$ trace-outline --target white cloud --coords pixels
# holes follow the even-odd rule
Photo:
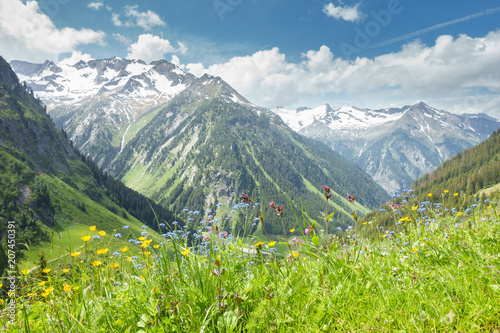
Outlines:
[[[123,27],[121,26],[130,27],[137,26],[142,28],[145,30],[150,30],[156,26],[164,26],[167,24],[154,12],[149,10],[145,12],[140,12],[137,10],[138,6],[137,5],[133,6],[125,6],[125,11],[124,16],[128,18],[126,21],[121,21],[119,13],[112,13],[112,21],[115,26]]]
[[[356,22],[362,20],[365,16],[359,9],[359,4],[351,7],[347,6],[336,6],[332,3],[328,3],[323,7],[323,11],[326,15],[334,18],[338,20],[343,20],[352,22]]]
[[[185,67],[197,77],[205,73],[220,76],[251,101],[259,105],[271,107],[279,105],[288,106],[298,106],[306,103],[313,107],[315,103],[340,101],[344,104],[354,105],[362,107],[372,107],[374,103],[382,104],[414,102],[419,100],[434,101],[431,105],[457,112],[484,112],[492,114],[492,110],[496,110],[496,116],[500,116],[500,30],[479,38],[473,38],[463,35],[455,38],[445,35],[438,38],[433,46],[427,46],[417,41],[407,44],[399,52],[382,55],[374,58],[358,58],[352,62],[335,56],[328,47],[323,46],[319,49],[306,52],[299,63],[288,62],[284,54],[277,48],[257,52],[248,56],[233,58],[224,63],[215,64],[205,68],[200,64],[189,64]]]
[[[123,44],[128,46],[129,45],[132,43],[132,40],[129,38],[119,33],[114,33],[113,36],[116,40]]]
[[[88,4],[87,7],[95,10],[99,10],[103,5],[103,3],[101,2],[92,2]]]
[[[104,44],[105,33],[101,31],[96,31],[89,29],[83,28],[79,30],[67,27],[60,29],[56,28],[50,18],[41,11],[36,1],[28,1],[24,4],[21,0],[0,0],[2,8],[0,11],[0,41],[2,41],[0,48],[0,52],[8,59],[22,59],[35,61],[39,61],[43,59],[57,59],[58,55],[62,53],[72,52],[78,45],[95,43]]]
[[[150,34],[143,34],[138,37],[137,42],[130,45],[128,54],[126,58],[133,59],[139,59],[143,60],[148,63],[155,60],[164,59],[164,54],[175,52],[175,49],[167,39],[163,39],[158,36]]]
[[[86,62],[93,60],[94,60],[89,54],[85,54],[78,51],[73,51],[71,55],[69,57],[62,60],[57,63],[59,64],[63,64],[67,65],[72,66],[82,60]]]

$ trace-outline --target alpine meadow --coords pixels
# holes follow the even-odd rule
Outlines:
[[[289,332],[500,332],[500,8],[495,0],[470,3],[400,0],[213,1],[173,0],[165,2],[0,0],[0,331],[10,333]]]

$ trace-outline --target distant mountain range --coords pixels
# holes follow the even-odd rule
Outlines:
[[[113,58],[72,64],[33,64],[13,60],[12,65],[18,74],[48,106],[49,113],[58,127],[63,127],[77,148],[89,155],[102,167],[134,189],[146,194],[156,201],[179,212],[185,208],[202,210],[212,208],[220,201],[229,207],[240,202],[241,193],[245,193],[266,205],[262,205],[270,233],[282,233],[281,222],[266,204],[271,201],[287,205],[288,197],[297,208],[303,203],[312,219],[316,219],[324,208],[324,198],[321,185],[332,187],[331,210],[338,211],[332,224],[346,226],[352,223],[353,206],[346,200],[347,194],[357,195],[358,214],[363,214],[388,199],[388,194],[357,166],[319,142],[297,134],[272,112],[264,108],[253,105],[220,78],[207,75],[198,78],[163,60],[147,64],[141,61]],[[288,208],[285,213],[287,224],[297,225],[292,213]]]
[[[328,104],[313,108],[300,108],[296,110],[281,108],[271,109],[277,114],[295,131],[305,136],[321,141],[348,159],[355,162],[389,193],[408,187],[420,176],[433,170],[448,158],[487,139],[491,133],[500,127],[500,122],[485,114],[469,114],[459,115],[436,109],[422,102],[417,104],[403,107],[377,110],[361,109],[354,107],[343,107],[335,111]]]

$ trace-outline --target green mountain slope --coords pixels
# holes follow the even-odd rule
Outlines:
[[[16,221],[16,250],[20,252],[37,244],[43,244],[37,249],[44,249],[43,245],[53,237],[65,238],[61,235],[72,235],[72,246],[76,247],[85,243],[79,237],[90,233],[89,226],[95,225],[98,231],[105,231],[108,236],[118,232],[123,234],[123,240],[111,239],[111,243],[118,247],[130,236],[136,238],[141,233],[143,224],[151,228],[158,229],[154,211],[162,221],[172,222],[175,217],[169,212],[100,170],[94,162],[75,151],[65,137],[65,133],[57,130],[41,104],[24,85],[20,84],[14,73],[4,59],[0,57],[0,224],[2,247],[6,244],[5,240],[8,221]],[[0,257],[5,257],[5,249],[1,248]],[[160,241],[160,237],[156,232],[151,233]],[[60,250],[67,255],[68,247]],[[130,226],[123,231],[125,225]]]
[[[345,199],[348,194],[356,195],[359,201],[358,214],[366,213],[387,199],[387,194],[353,163],[348,162],[326,146],[297,134],[288,128],[279,117],[265,109],[253,106],[219,78],[204,76],[195,84],[188,88],[162,107],[156,108],[142,116],[148,118],[148,122],[139,120],[128,131],[136,134],[127,140],[123,150],[109,166],[109,171],[130,186],[172,209],[179,211],[185,208],[202,210],[214,207],[219,201],[230,206],[239,202],[242,193],[246,193],[264,206],[269,232],[275,234],[283,233],[281,223],[267,205],[271,201],[287,206],[287,195],[296,207],[300,207],[301,200],[310,210],[310,216],[315,220],[325,208],[321,185],[330,186],[335,193],[330,200],[332,210],[337,211],[335,223],[339,226],[351,225],[353,206]],[[288,210],[284,219],[294,226],[293,214]]]
[[[494,186],[500,182],[500,130],[498,130],[491,135],[489,139],[470,149],[456,155],[442,164],[433,172],[425,175],[416,181],[413,185],[416,195],[421,195],[433,192],[440,192],[447,190],[453,193],[463,193],[469,195],[474,195],[483,189]]]

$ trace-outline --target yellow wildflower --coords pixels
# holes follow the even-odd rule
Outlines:
[[[0,289],[3,285],[3,283],[0,283]]]
[[[458,211],[457,216],[461,216],[464,214],[461,212],[459,212]]]
[[[91,236],[89,235],[87,235],[80,238],[85,242],[89,241],[91,238]]]
[[[295,230],[296,229],[290,229],[290,231],[292,234]]]
[[[27,293],[28,298],[29,297],[32,297],[37,296],[37,293]]]
[[[62,272],[65,273],[69,273],[70,269],[63,269]]]
[[[22,271],[23,275],[27,275],[29,273],[29,269],[26,269]]]
[[[111,266],[109,267],[114,268],[116,268],[120,265],[117,263],[113,263],[109,265]]]
[[[77,291],[80,287],[81,286],[75,286],[74,285],[73,290]]]
[[[122,252],[125,252],[129,249],[126,245],[125,247],[120,249]]]
[[[72,252],[71,255],[72,257],[76,257],[80,255],[82,253],[80,252]]]
[[[265,244],[266,243],[260,241],[256,243],[255,246],[256,247],[260,247],[260,246]]]
[[[42,281],[37,284],[40,286],[44,286],[45,285],[47,281]]]
[[[53,292],[53,287],[49,287],[48,289],[47,287],[41,295],[42,296],[45,298],[51,293]]]
[[[152,241],[152,239],[148,240],[144,240],[141,245],[140,247],[145,248],[147,248],[150,244]]]
[[[491,209],[493,207],[490,205],[486,208]]]
[[[299,256],[299,252],[294,252],[293,255],[294,257],[298,257]]]
[[[156,244],[152,246],[156,249],[157,249],[161,246],[157,244]]]
[[[97,261],[93,261],[92,264],[95,268],[96,267],[100,265],[101,265],[101,261],[99,260],[95,260]]]
[[[458,196],[460,194],[458,193],[454,193],[454,196]]]
[[[97,253],[98,255],[107,253],[108,252],[108,248],[103,249],[97,250]]]
[[[414,211],[418,209],[418,206],[412,206],[412,211]]]
[[[100,231],[99,234],[102,238],[103,237],[106,235],[106,232],[104,231]]]
[[[444,193],[449,193],[449,190],[444,190]]]
[[[432,197],[432,193],[428,193],[428,197]]]
[[[127,261],[131,262],[134,260],[130,257],[127,257]]]
[[[271,247],[275,246],[276,242],[277,241],[271,241],[273,242],[269,242],[268,245],[270,247]]]
[[[49,268],[47,268],[43,270],[43,273],[47,273],[46,274],[50,272],[52,270]]]
[[[95,231],[96,230],[96,226],[93,226],[89,227],[90,231]]]
[[[414,253],[418,252],[418,248],[416,247],[414,247],[413,251]]]
[[[142,236],[138,238],[139,241],[143,241],[146,240],[146,237]]]
[[[68,292],[72,290],[72,286],[68,284],[64,283],[63,286],[64,291],[67,292]]]
[[[190,249],[188,248],[185,249],[185,250],[180,253],[185,256],[186,256],[190,253]]]

